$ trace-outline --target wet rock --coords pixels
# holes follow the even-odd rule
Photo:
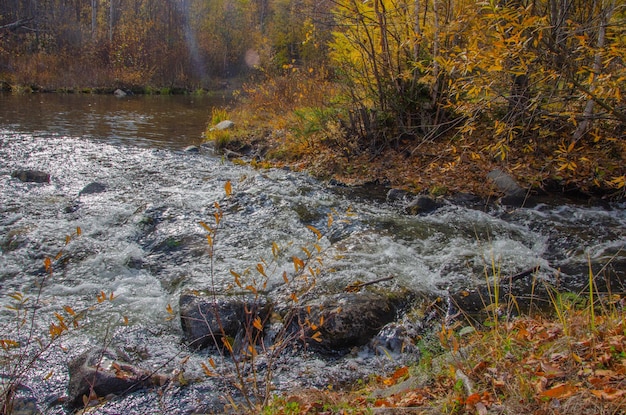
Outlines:
[[[256,297],[246,294],[236,295],[238,294],[229,295],[217,294],[214,298],[213,294],[205,292],[190,291],[181,294],[179,301],[181,324],[185,341],[191,348],[204,348],[214,346],[222,346],[224,337],[229,342],[234,341],[234,348],[239,348],[244,340],[246,328],[252,328],[252,322],[258,315],[263,323],[267,320],[270,306],[267,300],[263,297]]]
[[[392,353],[396,354],[417,353],[418,350],[414,343],[413,339],[419,335],[418,331],[414,325],[405,323],[393,322],[386,325],[369,343],[369,347],[380,354]]]
[[[110,395],[123,395],[142,388],[158,385],[162,386],[169,380],[167,376],[144,370],[127,362],[127,358],[120,353],[110,349],[96,348],[85,352],[69,362],[68,405],[72,408],[80,408],[86,406],[91,401],[98,397],[104,397]]]
[[[12,172],[11,176],[23,182],[46,183],[50,183],[50,174],[42,171],[32,170],[16,170]]]
[[[107,190],[107,186],[104,184],[97,182],[92,182],[87,185],[79,192],[79,196],[84,195],[95,194],[104,192]]]
[[[120,89],[116,89],[114,92],[114,96],[120,98],[126,97],[127,95],[128,94],[124,91]]]
[[[441,202],[438,201],[428,196],[424,195],[419,195],[410,201],[408,205],[404,208],[404,212],[411,215],[426,214],[433,212],[442,206]]]
[[[401,189],[391,189],[387,192],[386,197],[386,199],[387,203],[391,203],[400,202],[406,200],[409,196],[409,192],[406,191]]]
[[[367,344],[384,326],[395,319],[402,300],[394,295],[389,295],[364,290],[360,292],[345,292],[326,296],[306,302],[303,307],[297,310],[298,316],[295,325],[307,321],[313,324],[300,326],[294,329],[304,330],[305,338],[310,347],[314,350],[327,353],[339,352]],[[316,331],[320,334],[314,337]]]
[[[189,153],[198,153],[200,152],[200,148],[197,146],[192,145],[185,147],[183,151]]]

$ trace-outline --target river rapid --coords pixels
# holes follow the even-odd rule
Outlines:
[[[378,191],[331,186],[303,174],[281,169],[257,170],[225,160],[206,148],[197,153],[183,151],[189,144],[199,144],[214,101],[191,97],[114,97],[51,95],[0,96],[0,305],[11,305],[13,292],[23,293],[34,301],[45,275],[44,258],[63,252],[45,281],[37,310],[36,330],[44,334],[64,305],[77,311],[89,310],[79,329],[57,342],[25,377],[20,391],[40,413],[65,414],[68,410],[57,402],[65,395],[68,381],[67,362],[83,351],[101,344],[121,348],[134,362],[147,369],[171,374],[179,380],[163,390],[141,391],[105,402],[93,414],[140,413],[192,414],[219,408],[225,393],[223,382],[206,376],[200,364],[211,357],[210,352],[193,352],[182,341],[177,306],[181,290],[211,287],[220,290],[233,284],[231,269],[241,273],[272,256],[273,241],[286,252],[269,277],[270,288],[282,285],[282,272],[294,270],[290,258],[315,239],[307,224],[322,231],[323,268],[319,283],[346,284],[392,275],[395,283],[422,292],[439,294],[485,281],[485,270],[495,265],[501,275],[511,275],[540,265],[538,277],[554,282],[555,274],[574,285],[585,280],[589,261],[599,276],[623,280],[626,260],[626,213],[623,205],[590,206],[559,200],[543,200],[531,208],[508,208],[486,203],[446,203],[430,215],[410,216],[403,213],[401,204],[386,203]],[[404,358],[376,355],[364,349],[343,357],[329,360],[310,352],[295,356],[276,369],[274,381],[277,392],[300,387],[338,385],[389,368]],[[212,223],[217,201],[225,211],[216,239],[213,262],[208,254],[206,232],[199,222]],[[37,169],[51,174],[50,183],[23,183],[10,175],[17,169]],[[17,327],[13,311],[2,307],[0,325],[5,334]],[[79,194],[90,182],[104,184],[104,192]],[[223,186],[232,184],[232,196],[227,197]],[[108,299],[100,304],[97,299],[103,292]],[[335,219],[328,229],[329,215]]]

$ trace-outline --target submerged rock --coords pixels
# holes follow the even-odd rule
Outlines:
[[[167,376],[144,370],[127,362],[127,358],[119,353],[110,349],[96,348],[85,352],[69,362],[68,405],[72,408],[80,408],[86,406],[94,399],[111,395],[123,395],[142,388],[153,386],[162,386],[169,380]]]
[[[200,148],[197,146],[193,145],[189,145],[183,149],[184,152],[191,153],[198,153],[200,152]]]
[[[412,200],[408,204],[404,209],[405,213],[412,215],[425,214],[431,213],[436,210],[443,205],[438,201],[429,196],[423,195],[419,195]]]
[[[87,185],[79,192],[79,196],[83,195],[101,193],[106,191],[107,187],[106,185],[98,182],[92,182]]]
[[[247,294],[237,295],[225,295],[221,294],[214,296],[210,293],[202,293],[194,291],[181,294],[179,301],[181,324],[185,341],[191,348],[221,347],[224,341],[234,342],[233,348],[238,348],[244,340],[246,327],[251,330],[253,321],[258,316],[263,323],[267,320],[269,305],[266,299],[262,297],[256,297]]]
[[[12,172],[11,176],[23,182],[48,183],[50,182],[50,174],[42,171],[32,170],[16,170]]]

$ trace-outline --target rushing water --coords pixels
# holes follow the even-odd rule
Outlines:
[[[79,311],[93,306],[100,291],[116,296],[91,312],[86,328],[67,338],[32,373],[24,385],[32,391],[41,412],[62,414],[65,410],[53,401],[66,392],[68,359],[93,345],[117,344],[147,367],[168,372],[179,370],[184,356],[191,356],[185,367],[188,379],[202,379],[186,387],[172,387],[163,394],[143,392],[110,402],[97,413],[191,413],[209,407],[221,396],[214,381],[204,378],[199,363],[208,356],[189,352],[182,343],[178,319],[169,319],[168,304],[176,308],[181,290],[188,288],[224,287],[232,283],[231,269],[241,272],[270,256],[273,241],[287,251],[286,259],[314,238],[305,225],[314,225],[327,234],[322,240],[325,272],[320,278],[344,285],[357,279],[365,281],[392,274],[396,283],[420,291],[442,292],[449,288],[471,285],[484,279],[484,269],[494,263],[504,276],[540,265],[543,278],[554,278],[557,268],[573,279],[579,278],[591,260],[595,269],[623,278],[626,259],[626,214],[622,206],[594,207],[543,202],[532,208],[505,209],[489,206],[464,207],[450,203],[428,216],[405,216],[399,207],[382,203],[287,170],[256,170],[228,162],[207,152],[191,153],[182,151],[188,144],[199,144],[212,102],[194,97],[131,97],[119,100],[112,97],[76,95],[0,96],[0,304],[9,305],[11,293],[22,292],[34,296],[44,275],[43,260],[63,250],[63,257],[54,263],[52,276],[46,280],[39,310],[43,330],[58,309],[66,304]],[[321,385],[378,370],[382,359],[361,354],[332,364],[317,357],[301,358],[276,375],[276,386]],[[206,234],[199,221],[212,222],[216,201],[226,212],[215,243],[214,262],[207,253]],[[38,169],[51,174],[50,184],[23,183],[10,176],[15,169]],[[282,271],[294,268],[287,259],[279,264],[269,284],[280,285]],[[92,181],[105,185],[104,192],[78,195]],[[2,330],[12,330],[12,314],[5,309],[0,316]],[[230,180],[234,194],[227,198],[223,187]],[[326,229],[329,214],[336,218],[330,229]],[[81,235],[65,241],[79,227]]]

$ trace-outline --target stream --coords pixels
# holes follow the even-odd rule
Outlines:
[[[34,303],[42,281],[42,295],[36,306],[35,330],[45,336],[55,313],[68,306],[76,312],[89,311],[78,329],[60,339],[27,374],[20,390],[35,413],[65,414],[69,411],[61,403],[68,384],[67,361],[92,347],[108,345],[121,348],[136,365],[184,379],[163,389],[143,390],[107,401],[90,414],[186,414],[210,412],[223,405],[224,383],[205,375],[201,364],[211,357],[211,351],[190,351],[182,341],[180,321],[176,316],[179,296],[183,290],[207,288],[222,290],[233,284],[232,269],[240,273],[271,257],[273,241],[286,253],[271,269],[269,288],[281,286],[283,271],[294,270],[290,258],[316,239],[307,225],[320,230],[323,268],[319,283],[346,285],[357,280],[366,282],[392,274],[394,284],[435,295],[485,282],[485,270],[495,266],[501,275],[512,275],[539,265],[538,277],[551,281],[557,276],[574,287],[584,287],[590,262],[597,277],[624,281],[626,258],[626,214],[625,205],[590,206],[552,198],[540,201],[531,208],[507,208],[492,204],[448,202],[431,214],[412,216],[403,213],[401,204],[385,203],[383,192],[334,186],[286,169],[257,170],[224,159],[205,148],[197,154],[183,150],[190,145],[199,145],[212,107],[222,101],[200,97],[128,97],[46,94],[42,95],[0,95],[0,306],[0,338],[17,329],[15,313],[5,307],[14,303],[11,294],[22,293]],[[404,358],[373,354],[365,349],[331,360],[307,351],[278,366],[273,376],[276,393],[301,387],[341,385],[393,367]],[[211,258],[202,222],[212,224],[216,201],[224,210]],[[32,169],[50,173],[50,183],[27,183],[12,177],[13,170]],[[48,276],[43,260],[61,253]],[[98,182],[104,189],[95,193],[81,192],[88,184]],[[232,196],[226,196],[225,183],[232,184]]]

